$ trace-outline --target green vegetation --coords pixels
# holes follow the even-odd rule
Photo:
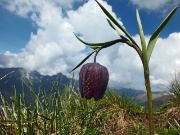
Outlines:
[[[64,90],[59,89],[58,84],[53,84],[50,94],[46,94],[45,90],[41,89],[37,94],[29,87],[31,94],[32,102],[30,103],[27,102],[24,96],[24,92],[21,94],[16,94],[16,91],[14,89],[14,96],[10,98],[12,102],[7,102],[0,94],[0,134],[4,135],[8,135],[12,134],[19,135],[24,134],[31,135],[35,134],[40,135],[53,135],[57,134],[64,135],[75,135],[73,134],[82,135],[108,135],[112,134],[133,135],[144,135],[149,134],[148,124],[147,109],[144,107],[135,103],[126,97],[115,94],[112,90],[108,89],[105,94],[104,98],[97,102],[93,99],[87,100],[82,98],[78,90],[72,85],[66,86]],[[177,103],[179,97],[175,96],[169,103],[158,109],[153,111],[155,119],[155,133],[159,135],[176,135],[180,134],[180,107]]]
[[[180,102],[180,71],[179,73],[175,73],[175,75],[173,79],[170,84],[169,90],[171,91],[169,92],[172,92],[174,96],[173,101],[173,103],[178,105]]]

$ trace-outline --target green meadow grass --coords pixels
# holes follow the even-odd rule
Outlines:
[[[10,98],[11,102],[7,102],[0,93],[0,134],[5,135],[102,135],[144,135],[148,134],[148,128],[147,109],[143,106],[139,105],[127,98],[123,96],[117,95],[113,90],[107,89],[104,97],[100,100],[98,102],[93,99],[87,100],[82,98],[78,90],[71,84],[66,86],[63,90],[59,89],[58,84],[53,84],[52,88],[48,94],[46,92],[43,88],[39,90],[39,93],[36,93],[29,87],[31,102],[27,102],[25,97],[24,90],[22,90],[22,94],[17,94],[14,88],[14,95]],[[180,134],[180,122],[176,119],[172,119],[168,118],[166,114],[169,109],[173,103],[171,100],[171,104],[163,106],[163,107],[157,110],[154,110],[155,118],[156,129],[155,130],[158,135],[176,135]]]

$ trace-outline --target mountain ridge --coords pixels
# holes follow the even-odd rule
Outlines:
[[[0,68],[0,90],[1,94],[7,98],[14,95],[13,90],[15,88],[17,93],[22,93],[22,88],[26,93],[26,95],[30,94],[29,88],[31,87],[34,91],[38,93],[38,89],[39,90],[43,87],[46,91],[47,93],[51,90],[52,86],[54,83],[58,83],[58,89],[62,89],[63,90],[66,85],[70,84],[70,83],[73,79],[67,77],[61,73],[59,73],[55,75],[50,76],[48,75],[42,75],[38,72],[35,70],[30,72],[23,68]],[[110,88],[112,87],[109,88],[113,90],[119,95],[124,96],[129,98],[136,102],[144,105],[147,106],[147,102],[146,91],[133,89],[129,88]],[[161,102],[161,104],[157,106],[159,106],[166,102],[167,101],[162,101],[163,97],[166,95],[171,95],[167,93],[169,92],[164,92],[160,91],[162,92],[152,92],[153,97],[153,101],[154,100]],[[75,82],[75,88],[79,87],[78,86],[78,83],[76,79]]]
[[[38,72],[34,70],[35,71],[28,71],[23,68],[0,68],[0,90],[1,94],[7,98],[14,95],[14,90],[15,88],[17,93],[22,93],[22,91],[23,89],[26,94],[29,94],[29,88],[31,88],[37,93],[39,92],[39,88],[40,89],[43,87],[46,91],[48,93],[52,87],[53,84],[56,83],[58,84],[58,88],[60,89],[64,89],[65,86],[69,84],[72,80],[72,79],[67,77],[61,73],[51,76],[46,75],[42,75]]]

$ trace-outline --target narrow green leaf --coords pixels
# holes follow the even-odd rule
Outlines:
[[[93,51],[93,52],[83,59],[75,68],[70,71],[70,73],[76,69],[84,63],[95,51]]]
[[[79,38],[76,34],[74,34],[78,40],[87,45],[91,47],[98,47],[102,46],[113,43],[117,40],[114,40],[102,43],[88,43]]]
[[[97,3],[103,11],[115,25],[124,32],[127,37],[131,40],[133,44],[137,45],[137,44],[132,38],[130,34],[118,23],[106,9],[96,0]]]
[[[89,46],[94,50],[95,50],[101,46],[94,46],[96,47],[92,46]]]
[[[128,39],[124,37],[118,28],[113,26],[112,22],[108,19],[107,20],[109,24],[118,34],[123,40],[128,41],[130,41]]]
[[[125,43],[131,47],[133,46],[133,43],[131,42],[125,37],[121,35],[120,38],[121,36],[122,40],[124,40]]]
[[[115,30],[116,30],[113,25],[109,19],[107,19],[108,22],[111,27]]]
[[[122,35],[119,36],[123,39],[123,40],[127,42],[128,41],[129,41],[127,38]]]
[[[169,21],[175,12],[178,8],[177,5],[167,16],[162,22],[159,26],[155,31],[151,37],[148,44],[147,51],[147,58],[148,62],[149,62],[151,55],[157,40],[161,32],[166,25]]]
[[[141,22],[141,21],[138,10],[136,8],[136,14],[137,20],[139,31],[141,43],[143,55],[143,58],[145,66],[147,66],[147,53],[146,44],[144,36],[143,28]]]

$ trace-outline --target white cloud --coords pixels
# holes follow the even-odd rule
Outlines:
[[[60,8],[61,11],[61,8],[66,9],[72,8],[72,4],[75,2],[82,2],[87,0],[24,0],[26,1],[18,0],[11,0],[5,1],[7,0],[2,0],[0,3],[0,5],[2,5],[9,10],[9,11],[14,12],[18,15],[22,17],[26,17],[31,16],[31,14],[35,13],[39,13],[41,9],[41,8],[45,8],[46,6],[46,11],[49,12],[47,11],[51,12],[52,11],[48,9],[48,5],[51,6]]]
[[[137,6],[138,6],[138,8],[142,9],[146,9],[150,11],[155,11],[168,12],[166,11],[170,10],[175,6],[179,5],[180,3],[180,1],[178,0],[130,0],[131,2],[132,3]]]
[[[4,54],[0,54],[0,67],[3,67],[1,68],[10,66],[10,64],[11,58],[8,56]]]
[[[171,80],[171,74],[175,74],[173,73],[180,68],[180,39],[180,33],[171,33],[168,38],[165,39],[159,38],[156,46],[154,51],[152,55],[152,58],[150,62],[151,66],[151,73],[156,79],[157,80],[161,79],[162,80],[165,82],[166,85],[167,81],[167,80]]]
[[[69,76],[71,76],[68,72],[74,67],[83,59],[87,56],[87,51],[90,52],[91,50],[86,48],[83,44],[78,41],[73,34],[73,32],[80,34],[85,41],[92,42],[104,42],[118,38],[117,33],[107,24],[106,17],[97,4],[97,3],[92,0],[89,1],[75,11],[76,10],[68,10],[65,17],[62,11],[61,3],[57,3],[57,1],[38,1],[31,1],[31,3],[27,5],[27,11],[23,9],[23,5],[20,0],[16,0],[14,3],[10,0],[8,9],[13,11],[17,14],[25,17],[31,12],[30,18],[38,25],[37,33],[31,33],[30,40],[20,54],[13,54],[7,51],[4,55],[9,58],[9,64],[6,63],[7,66],[22,66],[31,70],[37,70],[41,73],[51,75],[60,72]],[[128,87],[140,89],[144,89],[144,85],[143,68],[139,57],[133,49],[126,45],[121,44],[117,44],[112,47],[102,50],[97,57],[97,61],[108,68],[110,76],[110,82],[117,81],[123,87]],[[180,67],[180,46],[180,33],[172,33],[166,39],[159,38],[150,62],[151,80],[154,90],[157,90],[157,86],[167,84],[175,70]],[[117,18],[112,9],[106,2],[100,1],[116,19]],[[137,43],[140,43],[138,34],[133,37]],[[93,62],[93,56],[87,61],[89,62]],[[150,36],[146,36],[147,42]],[[74,72],[77,74],[79,69]],[[69,5],[68,1],[65,5]],[[119,18],[119,23],[122,23]],[[13,3],[15,7],[13,10]]]
[[[141,61],[135,50],[126,45],[119,45],[118,44],[106,49],[99,53],[97,60],[98,61],[107,67],[109,71],[111,80],[110,79],[111,83],[110,85],[114,85],[123,87],[127,87],[141,89],[145,89],[144,85],[144,81],[143,68]],[[150,78],[152,86],[152,90],[165,90],[167,85],[168,85],[172,78],[172,76],[175,72],[177,70],[180,68],[180,37],[180,33],[172,33],[166,38],[159,38],[157,43],[152,54],[150,62]],[[134,37],[132,38],[140,45],[139,35],[132,36]],[[147,43],[150,37],[151,36],[146,36],[146,41]],[[116,81],[120,84],[118,84],[113,81]]]
[[[26,5],[19,1],[18,0],[14,3],[10,0],[7,6],[8,9],[25,18],[31,11],[31,19],[35,22],[38,27],[37,33],[31,33],[30,41],[27,44],[25,48],[23,48],[21,53],[17,54],[14,58],[13,62],[14,66],[22,66],[31,70],[35,69],[39,71],[43,74],[55,74],[59,72],[66,74],[86,56],[85,46],[76,39],[73,32],[80,33],[82,34],[84,39],[94,42],[98,41],[104,41],[114,39],[114,36],[118,37],[115,32],[111,29],[105,19],[105,15],[94,1],[89,1],[86,3],[76,11],[72,10],[67,10],[67,14],[65,17],[62,11],[62,6],[56,1],[40,1],[26,1]],[[101,1],[108,9],[112,13],[112,8],[105,2]],[[24,6],[28,6],[27,11],[21,13],[21,10],[23,10]],[[96,32],[96,37],[94,38],[90,35],[94,35]],[[93,29],[97,30],[99,31],[94,32]],[[106,32],[108,34],[100,34]],[[13,54],[9,53],[12,57]],[[116,15],[113,13],[114,17]]]
[[[92,0],[90,0],[81,7],[76,11],[69,11],[68,14],[69,18],[69,22],[73,25],[76,32],[78,32],[83,35],[87,42],[104,42],[108,40],[112,40],[118,38],[117,34],[112,29],[109,25],[106,20],[107,17],[106,16],[97,4],[97,3]],[[110,6],[105,2],[99,1],[102,2],[104,7],[116,18],[117,18],[114,12],[112,12],[112,7]],[[122,22],[120,21],[118,22],[122,24]],[[102,34],[103,33],[105,34]],[[95,36],[92,36],[93,35]]]

